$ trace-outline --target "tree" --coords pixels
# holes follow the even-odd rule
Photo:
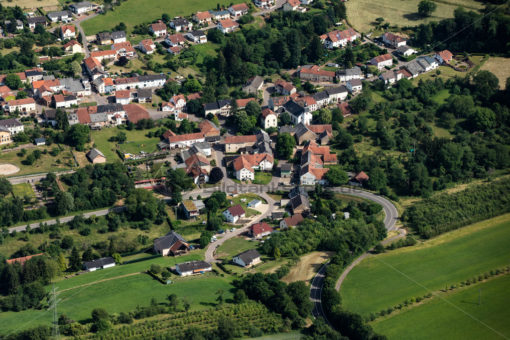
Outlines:
[[[89,126],[80,124],[75,124],[67,131],[66,136],[68,143],[72,146],[76,147],[76,150],[80,151],[84,151],[84,145],[90,141],[90,130]]]
[[[142,189],[135,189],[134,192],[127,197],[125,207],[126,205],[126,212],[130,219],[136,221],[142,221],[146,219],[153,221],[155,218],[158,211],[158,200],[154,196],[151,191],[146,190]]]
[[[69,127],[69,123],[67,113],[63,110],[59,108],[59,109],[56,110],[55,121],[56,119],[56,126],[58,129],[66,131]]]
[[[222,170],[218,167],[214,167],[211,171],[209,175],[209,182],[215,184],[213,183],[217,183],[223,179],[224,175]]]
[[[319,110],[319,114],[318,116],[320,123],[325,124],[330,124],[332,120],[332,114],[331,110],[324,108]]]
[[[175,311],[179,303],[179,302],[178,298],[176,294],[170,294],[167,298],[169,302],[169,307],[170,305],[171,309]]]
[[[360,113],[368,109],[372,101],[370,94],[367,92],[363,92],[351,101],[350,104],[351,107],[355,112]]]
[[[479,130],[484,130],[492,128],[496,126],[496,114],[489,108],[482,107],[478,107],[475,111],[473,118],[474,127]]]
[[[436,10],[437,6],[433,1],[427,0],[423,0],[419,2],[418,7],[418,11],[419,15],[423,17],[427,17],[431,16],[434,11]]]
[[[82,266],[82,263],[80,255],[76,247],[73,247],[71,254],[69,258],[69,269],[72,271],[76,271],[81,270]]]
[[[4,197],[8,194],[12,192],[12,185],[6,178],[2,177],[1,179],[0,177],[0,196]]]
[[[4,81],[5,85],[9,87],[10,89],[15,90],[16,90],[22,87],[22,83],[19,76],[15,74],[9,74],[5,77]]]
[[[261,108],[259,104],[255,101],[251,101],[246,104],[245,110],[248,115],[249,116],[253,116],[257,118],[257,120],[261,113]]]
[[[118,133],[115,138],[116,140],[119,144],[123,144],[127,139],[127,136],[125,132],[121,131],[119,132]]]
[[[91,247],[89,247],[83,252],[82,257],[82,261],[85,262],[92,261],[94,258],[93,252]]]
[[[74,210],[75,206],[74,202],[74,198],[71,193],[67,192],[58,191],[56,195],[55,196],[55,211],[57,215],[65,215],[70,212]]]
[[[499,81],[497,77],[489,71],[483,70],[477,73],[473,78],[473,85],[475,89],[475,92],[482,100],[487,101],[499,90]]]
[[[294,148],[296,144],[294,137],[292,136],[288,133],[283,133],[278,135],[275,149],[276,151],[276,155],[281,159],[287,159],[291,158],[293,154]]]
[[[348,179],[347,173],[341,168],[338,166],[333,166],[331,167],[330,167],[328,172],[326,172],[325,176],[331,186],[339,186],[343,185],[347,183]]]
[[[375,167],[369,171],[369,175],[368,186],[371,190],[380,191],[387,187],[387,178],[385,173],[383,169],[379,167]]]
[[[224,291],[221,289],[219,289],[216,293],[217,297],[216,300],[218,303],[218,305],[222,305],[224,300],[223,294],[224,296]]]
[[[199,241],[200,247],[201,249],[205,249],[205,248],[210,242],[211,238],[213,235],[214,234],[210,231],[205,231],[201,233]]]
[[[75,61],[72,61],[70,66],[73,73],[74,77],[79,77],[81,75],[82,69],[80,64],[77,60],[73,60]]]

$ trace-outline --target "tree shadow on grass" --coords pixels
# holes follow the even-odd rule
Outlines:
[[[423,19],[423,18],[419,13],[415,12],[416,13],[412,13],[404,14],[403,16],[404,18],[411,21],[415,21]]]

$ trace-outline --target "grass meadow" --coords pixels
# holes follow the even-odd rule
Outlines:
[[[227,6],[231,3],[239,3],[244,1],[238,0],[175,0],[171,1],[165,0],[129,0],[124,2],[119,6],[115,7],[112,11],[108,11],[105,15],[100,15],[84,22],[82,25],[87,35],[92,35],[102,31],[109,31],[121,22],[124,22],[130,32],[134,26],[143,23],[149,23],[161,17],[162,13],[167,13],[170,17],[183,16],[190,16],[198,11],[203,11],[216,8],[217,4]]]
[[[481,70],[487,70],[491,72],[497,76],[499,80],[499,85],[501,89],[505,89],[506,81],[509,76],[510,78],[510,58],[496,57],[490,57],[484,64],[481,68]]]
[[[340,292],[342,296],[343,306],[348,310],[365,315],[399,304],[410,298],[424,295],[429,291],[435,291],[484,273],[508,264],[510,260],[508,249],[510,242],[510,213],[450,232],[412,247],[398,249],[390,252],[370,257],[354,268],[347,277],[343,284]]]
[[[122,144],[118,144],[119,149],[123,152],[137,154],[141,151],[144,151],[148,153],[153,152],[157,150],[157,143],[160,141],[159,138],[150,138],[146,137],[147,132],[155,130],[132,130],[120,129],[116,127],[112,128],[105,128],[101,130],[96,130],[91,132],[91,137],[92,141],[96,146],[105,156],[108,162],[113,162],[119,160],[119,157],[116,153],[116,142],[110,142],[109,139],[122,131],[127,134],[127,140]]]
[[[486,340],[510,338],[510,310],[508,306],[510,302],[510,294],[507,293],[510,286],[510,275],[505,275],[480,284],[445,295],[441,299],[435,298],[428,302],[372,323],[373,328],[377,333],[385,335],[390,339],[424,340],[429,339],[482,339]],[[479,294],[481,298],[481,304],[479,304]]]
[[[46,172],[54,172],[68,170],[74,166],[74,160],[71,153],[68,148],[63,148],[57,156],[51,156],[49,152],[54,148],[59,148],[56,144],[49,146],[43,146],[36,148],[42,152],[47,151],[47,154],[42,153],[40,158],[31,165],[27,165],[23,164],[23,160],[36,149],[27,149],[25,156],[18,156],[19,151],[13,151],[2,153],[0,153],[0,164],[12,164],[18,167],[20,171],[9,176],[18,176]]]

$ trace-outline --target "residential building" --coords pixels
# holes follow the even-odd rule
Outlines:
[[[324,44],[326,48],[331,49],[341,47],[345,47],[349,43],[353,42],[361,37],[361,35],[351,28],[341,31],[337,30],[326,33],[320,37]]]
[[[71,54],[82,53],[83,53],[83,49],[81,45],[78,41],[74,40],[72,40],[68,42],[63,46],[64,51]]]
[[[41,16],[35,16],[37,17],[33,17],[27,18],[27,22],[31,30],[35,29],[36,25],[48,26],[47,25],[47,21],[45,17]]]
[[[363,186],[368,182],[369,178],[369,176],[363,171],[361,171],[353,176],[349,181],[348,184],[352,186],[358,186],[362,187]]]
[[[300,7],[300,1],[298,0],[287,0],[283,5],[282,7],[283,11],[295,11],[299,9]]]
[[[294,214],[292,215],[293,216],[287,217],[281,220],[279,225],[280,227],[280,229],[284,229],[291,228],[296,226],[304,220],[304,218],[302,214],[298,213],[299,214]]]
[[[391,55],[387,53],[387,54],[380,55],[371,59],[369,62],[370,64],[375,66],[379,69],[381,69],[385,67],[391,67],[393,64],[393,59]]]
[[[418,58],[417,57],[416,62],[420,64],[425,72],[427,72],[435,69],[440,66],[439,65],[438,60],[430,56],[422,56]]]
[[[341,86],[335,87],[326,88],[326,92],[328,96],[329,102],[330,103],[337,103],[346,99],[348,95],[348,90],[346,86],[342,85]],[[361,82],[361,80],[357,79],[358,80]],[[353,81],[354,79],[350,80]]]
[[[183,254],[189,251],[190,247],[186,240],[179,234],[174,231],[172,231],[164,236],[159,238],[154,241],[154,251],[159,254],[163,256],[170,256],[170,255],[174,256]]]
[[[256,265],[257,264],[261,263],[261,257],[260,253],[256,250],[255,249],[251,249],[243,252],[233,257],[233,263],[234,263],[242,267],[248,268]]]
[[[189,31],[192,30],[193,26],[193,24],[186,19],[184,18],[176,18],[170,22],[170,26],[177,32],[185,31]]]
[[[335,72],[329,71],[321,70],[319,66],[315,65],[309,66],[302,66],[299,71],[299,75],[300,79],[309,81],[314,82],[333,82],[335,78]]]
[[[204,261],[189,261],[191,262],[187,262],[181,263],[176,265],[175,269],[177,273],[181,276],[186,276],[199,274],[203,274],[203,273],[212,271],[212,265]]]
[[[95,148],[92,148],[86,155],[87,158],[91,163],[96,164],[104,163],[106,162],[106,158],[102,152]]]
[[[205,205],[204,205],[203,201],[199,200],[195,201],[191,200],[184,200],[181,204],[181,208],[184,215],[186,219],[194,218],[199,216],[201,211],[199,210],[204,209]]]
[[[217,21],[228,19],[230,18],[230,13],[228,10],[224,10],[216,11],[209,10],[209,14],[210,13],[212,18]]]
[[[38,137],[40,138],[35,138],[34,140],[34,144],[37,146],[42,146],[46,145],[46,139],[43,137]]]
[[[220,20],[217,25],[217,27],[221,32],[225,34],[233,32],[233,31],[239,27],[239,24],[236,22],[230,19],[223,19],[225,20]]]
[[[117,90],[115,93],[115,102],[121,104],[125,105],[130,103],[132,98],[130,90]]]
[[[250,233],[253,238],[258,239],[262,238],[269,235],[274,231],[272,227],[268,224],[265,222],[254,223],[250,228]]]
[[[294,137],[296,138],[296,142],[299,146],[300,145],[307,141],[312,141],[316,140],[317,136],[318,135],[309,129],[308,129],[306,125],[302,123],[300,123],[295,127],[294,132]]]
[[[291,95],[295,93],[296,93],[296,89],[294,85],[290,82],[288,82],[284,80],[279,79],[274,82],[276,92],[282,95]]]
[[[197,44],[200,44],[207,43],[207,37],[203,30],[195,30],[188,32],[185,36],[191,41]]]
[[[193,15],[193,20],[199,24],[207,24],[207,25],[212,22],[212,18],[211,13],[207,12],[209,11],[205,11],[203,12],[197,12],[197,13]]]
[[[111,46],[111,49],[116,52],[117,56],[117,58],[124,57],[130,59],[136,56],[136,52],[129,41],[125,41],[127,42],[116,43]]]
[[[227,222],[231,223],[235,223],[240,219],[244,218],[245,216],[245,212],[241,205],[238,204],[230,207],[222,213]]]
[[[356,93],[361,91],[362,89],[362,81],[359,79],[353,79],[349,81],[348,81],[346,85],[346,87],[350,93]]]
[[[136,93],[136,98],[139,104],[140,103],[151,103],[152,101],[152,89],[148,88],[146,89],[138,89]]]
[[[406,45],[405,45],[398,47],[396,51],[399,54],[404,57],[408,57],[412,55],[412,54],[416,54],[417,52],[416,50]]]
[[[68,21],[72,19],[72,13],[69,11],[65,10],[63,11],[59,11],[49,12],[48,11],[47,16],[51,22],[56,23],[54,22],[64,21]]]
[[[240,149],[253,146],[257,141],[257,136],[255,135],[246,135],[242,136],[229,136],[225,137],[224,141],[225,147],[225,152],[228,153],[235,153],[239,151]]]
[[[97,51],[94,51],[90,52],[90,57],[95,59],[99,62],[102,63],[104,59],[105,61],[109,63],[117,59],[117,52],[114,50],[101,50]]]
[[[76,96],[72,95],[67,95],[57,94],[52,97],[52,102],[55,108],[69,108],[73,106],[77,106],[78,104],[78,100]]]
[[[104,257],[102,258],[96,259],[91,261],[87,261],[83,263],[83,267],[85,270],[90,272],[95,271],[99,269],[105,269],[113,267],[116,265],[115,260],[111,257]]]
[[[167,36],[165,40],[166,44],[172,47],[185,45],[185,38],[183,34],[178,33],[176,34],[172,34]]]
[[[109,45],[119,43],[126,42],[126,33],[123,31],[116,31],[114,32],[106,32],[98,33],[97,36],[97,40],[100,45]]]
[[[341,82],[345,82],[350,80],[353,79],[363,79],[363,74],[361,70],[358,66],[349,69],[345,69],[337,71],[336,74],[337,79]]]
[[[23,98],[25,99],[12,100],[8,101],[7,104],[7,111],[10,113],[18,112],[21,114],[26,114],[35,113],[36,111],[36,104],[33,98]]]
[[[244,154],[237,157],[232,161],[232,166],[235,172],[236,179],[241,181],[248,180],[254,180],[255,176],[255,170],[266,171],[272,170],[274,162],[274,159],[272,155],[265,153],[258,154]]]
[[[264,108],[261,113],[261,117],[262,125],[264,129],[275,128],[278,126],[278,121],[277,116],[275,112],[268,108]]]
[[[390,85],[395,83],[403,77],[402,73],[395,70],[390,70],[383,73],[379,76],[380,79],[384,81],[385,84]]]
[[[255,6],[256,6],[263,9],[268,9],[274,6],[275,5],[275,1],[273,0],[254,0],[254,2]]]
[[[293,100],[289,101],[283,105],[284,111],[289,113],[291,117],[293,124],[297,124],[301,123],[306,124],[310,124],[310,123],[312,119],[312,115],[310,112],[306,112],[306,110],[300,105]]]
[[[76,29],[74,25],[62,25],[60,29],[60,35],[62,39],[68,39],[75,38],[76,36]]]
[[[167,33],[167,27],[160,19],[159,21],[150,25],[149,28],[150,33],[157,37],[162,37],[166,35]]]
[[[69,7],[72,12],[78,15],[86,13],[93,10],[97,6],[87,1],[81,1],[83,2],[74,3],[70,4]]]
[[[11,135],[11,133],[6,129],[0,127],[0,145],[8,144],[12,142]]]
[[[448,50],[445,50],[438,52],[435,54],[435,58],[439,61],[440,64],[448,64],[453,58],[453,54]]]
[[[395,49],[402,46],[405,46],[407,42],[404,38],[400,36],[390,32],[389,32],[382,34],[382,41],[386,44]]]
[[[12,118],[8,119],[0,120],[0,127],[1,129],[9,131],[10,134],[13,135],[17,134],[21,132],[24,132],[24,125],[16,119]]]
[[[220,129],[212,122],[209,120],[205,119],[200,122],[198,127],[200,130],[204,135],[206,137],[220,136]]]
[[[242,110],[244,110],[245,109],[247,104],[252,101],[256,101],[256,99],[254,98],[247,98],[245,99],[237,99],[235,100],[237,107],[237,109]]]
[[[238,18],[248,13],[249,9],[248,5],[245,3],[241,3],[239,4],[235,4],[229,7],[228,10],[233,18]]]
[[[264,83],[264,79],[260,76],[256,76],[251,78],[250,78],[244,86],[243,85],[242,91],[249,94],[257,94],[261,90]]]
[[[138,49],[144,53],[147,54],[153,54],[156,49],[156,46],[153,40],[151,39],[143,39],[145,40],[141,40],[138,46]]]
[[[215,115],[229,116],[232,108],[230,100],[219,100],[216,102],[203,104],[205,115],[207,116],[209,113]]]
[[[182,148],[186,147],[188,148],[192,146],[192,144],[199,142],[205,142],[205,138],[203,134],[200,132],[196,133],[194,133],[172,136],[168,137],[168,141],[170,149],[177,148]]]

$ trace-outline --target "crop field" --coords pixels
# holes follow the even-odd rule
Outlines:
[[[116,142],[110,142],[109,139],[122,131],[127,134],[127,140],[123,144],[119,144],[119,149],[123,152],[137,154],[141,151],[149,153],[157,150],[157,143],[159,142],[159,138],[149,138],[145,136],[150,130],[132,130],[120,129],[116,128],[107,128],[91,132],[91,136],[92,142],[96,144],[96,146],[105,156],[108,162],[113,162],[119,160],[119,156],[115,153]]]
[[[499,81],[499,85],[501,89],[505,88],[507,78],[510,77],[510,58],[496,57],[490,57],[484,64],[481,68],[481,70],[487,70],[491,72],[498,77]]]
[[[438,290],[508,264],[510,260],[508,249],[510,242],[510,213],[447,233],[413,247],[403,248],[368,258],[350,272],[343,284],[341,290],[343,305],[346,309],[366,315],[372,312],[376,312],[401,303],[408,299],[424,295],[430,291]]]
[[[507,290],[510,285],[510,275],[505,275],[483,283],[434,299],[429,302],[401,312],[375,322],[372,325],[377,333],[385,335],[390,339],[407,339],[411,340],[440,339],[481,339],[488,340],[510,338],[510,310],[508,306],[510,302],[510,295]]]
[[[346,2],[347,16],[350,23],[355,29],[366,32],[374,28],[373,24],[376,18],[382,17],[392,25],[397,25],[401,27],[408,26],[412,26],[431,21],[438,21],[445,18],[453,17],[453,12],[458,6],[462,6],[467,9],[479,9],[483,7],[481,3],[473,0],[454,0],[436,1],[437,9],[430,18],[421,18],[417,12],[419,0],[352,0]]]
[[[147,274],[141,272],[147,270],[151,264],[158,264],[165,267],[173,266],[177,263],[203,258],[202,251],[175,258],[169,257],[149,257],[144,261],[137,262],[85,274],[55,283],[55,287],[60,291],[59,313],[63,313],[76,321],[89,319],[91,311],[99,306],[103,307],[110,313],[118,313],[124,311],[132,311],[138,306],[148,306],[152,298],[160,302],[164,302],[169,294],[174,294],[189,301],[192,310],[204,309],[210,307],[216,299],[216,292],[221,289],[225,292],[224,299],[230,299],[232,295],[230,291],[230,278],[217,276],[212,273],[199,276],[181,278],[174,275],[170,278],[175,282],[169,285],[164,285],[157,281]],[[45,309],[2,313],[0,320],[0,332],[5,333],[44,324],[49,324],[53,314]]]
[[[92,35],[102,31],[110,30],[121,22],[125,23],[129,32],[136,25],[143,23],[149,23],[156,19],[161,18],[162,13],[167,13],[170,17],[183,16],[190,16],[198,11],[203,11],[216,8],[217,4],[224,6],[228,6],[232,3],[239,3],[244,1],[238,0],[176,0],[172,1],[164,0],[128,0],[115,8],[104,15],[100,15],[84,22],[82,25],[87,35]]]

